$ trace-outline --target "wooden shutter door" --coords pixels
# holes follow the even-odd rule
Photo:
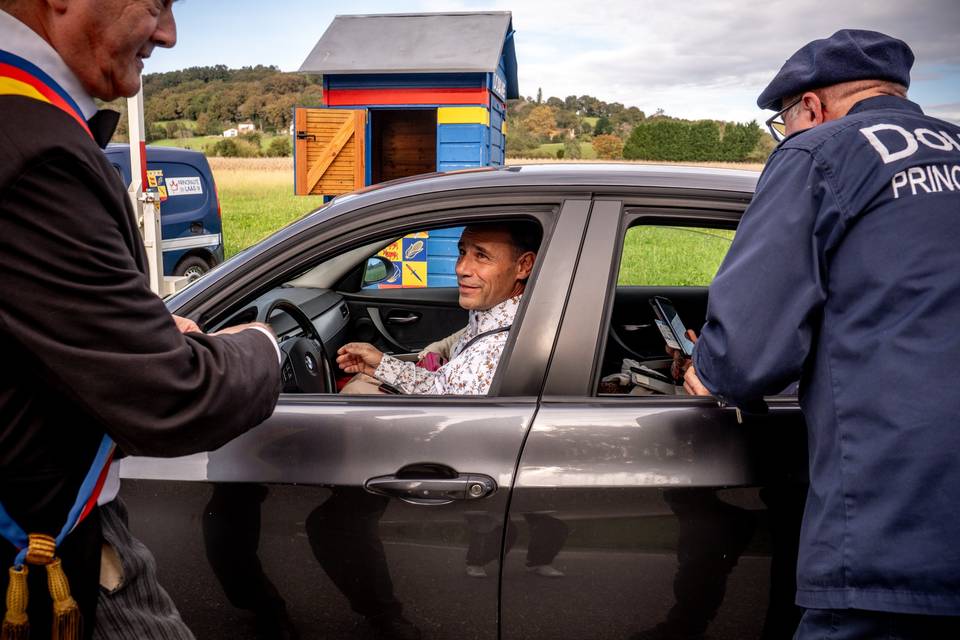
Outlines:
[[[295,108],[295,171],[297,195],[334,195],[351,192],[365,186],[365,150],[364,137],[366,121],[366,110],[356,110],[311,108]]]

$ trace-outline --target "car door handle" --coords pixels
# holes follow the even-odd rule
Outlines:
[[[417,322],[420,318],[420,314],[410,314],[406,315],[387,315],[387,324],[404,325],[408,325]]]
[[[497,490],[496,482],[488,476],[477,474],[461,474],[452,478],[408,477],[398,477],[394,475],[381,476],[368,479],[364,486],[367,491],[375,494],[398,498],[408,503],[420,505],[437,505],[448,504],[458,500],[477,500],[493,494]]]

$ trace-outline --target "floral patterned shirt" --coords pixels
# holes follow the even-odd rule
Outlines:
[[[488,392],[509,333],[505,331],[482,337],[466,348],[466,344],[481,333],[512,325],[522,296],[516,296],[484,311],[470,310],[468,327],[453,347],[451,360],[433,372],[418,367],[412,362],[406,362],[385,354],[375,372],[375,377],[396,387],[407,394],[439,395],[484,395]]]

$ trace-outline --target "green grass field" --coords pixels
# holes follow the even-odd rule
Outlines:
[[[168,138],[156,140],[149,143],[151,145],[183,148],[200,151],[204,151],[206,147],[214,144],[219,141],[225,139],[220,136],[212,135],[214,136],[201,136],[182,138]],[[290,138],[287,136],[277,136],[265,134],[261,134],[261,149],[265,151],[273,140],[280,137]],[[243,140],[244,137],[231,138],[234,140]]]
[[[221,199],[225,257],[230,257],[239,251],[256,243],[287,224],[322,205],[322,198],[318,196],[296,196],[293,192],[293,171],[292,158],[257,158],[253,159],[209,158]]]
[[[618,285],[663,286],[707,286],[712,280],[730,245],[734,232],[729,230],[697,229],[678,227],[652,227],[638,226],[627,230],[618,278]]]
[[[553,157],[556,157],[556,154],[559,149],[563,148],[563,143],[546,143],[539,146],[536,150],[536,152],[544,152],[549,154]],[[592,143],[580,143],[582,159],[597,159]]]
[[[196,126],[196,120],[180,119],[177,120],[155,121],[154,125],[155,124],[160,125],[166,127],[168,124],[175,123],[179,124],[183,128],[189,129],[191,131],[195,130]]]

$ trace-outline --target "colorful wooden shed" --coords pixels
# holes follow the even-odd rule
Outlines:
[[[301,66],[300,71],[323,74],[324,108],[295,108],[295,191],[301,195],[335,195],[387,180],[425,173],[504,164],[506,100],[519,97],[511,15],[509,11],[337,16]]]

